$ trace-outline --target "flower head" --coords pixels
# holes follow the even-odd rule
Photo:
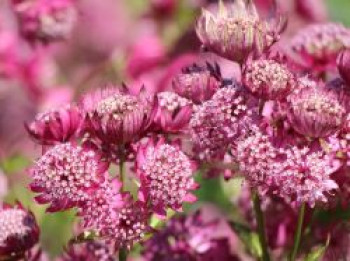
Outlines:
[[[63,257],[58,260],[61,261],[83,261],[87,260],[96,261],[117,261],[117,259],[114,252],[112,248],[102,241],[90,241],[85,243],[81,244],[70,245],[70,246]]]
[[[219,226],[218,220],[208,221],[203,220],[202,213],[199,211],[187,217],[183,216],[173,218],[167,222],[165,227],[161,230],[155,233],[152,238],[145,242],[145,247],[143,253],[143,257],[148,261],[162,261],[169,260],[173,261],[178,260],[201,260],[205,261],[214,260],[230,260],[234,261],[239,260],[230,252],[229,237],[218,236],[216,232]]]
[[[152,140],[147,144],[139,148],[137,159],[137,169],[140,175],[141,185],[140,191],[144,201],[148,201],[159,214],[165,214],[165,209],[170,208],[177,210],[181,209],[183,202],[193,202],[196,198],[190,192],[197,187],[193,177],[194,165],[184,153],[177,147],[166,144],[161,140],[154,144]]]
[[[348,49],[339,54],[338,58],[337,59],[338,70],[342,78],[347,84],[349,87],[350,85],[350,49]]]
[[[183,69],[182,73],[175,77],[172,84],[173,88],[177,94],[190,100],[195,104],[199,104],[205,101],[210,99],[215,93],[221,84],[221,76],[220,69],[217,64],[213,66],[207,62],[207,67],[201,67],[195,64],[193,66]]]
[[[257,97],[266,99],[271,100],[276,100],[285,98],[291,91],[296,83],[296,80],[294,75],[288,68],[285,64],[276,60],[272,59],[259,59],[248,62],[244,68],[242,81],[247,88]]]
[[[36,163],[34,167],[29,170],[33,180],[30,186],[31,190],[42,194],[35,198],[37,202],[42,204],[51,203],[47,211],[52,212],[64,210],[81,204],[90,197],[90,193],[97,190],[101,184],[105,179],[105,173],[107,164],[101,160],[97,153],[92,150],[73,145],[69,143],[57,145],[46,152]]]
[[[45,0],[29,1],[31,0],[18,1],[14,1],[14,10],[18,18],[20,25],[20,29],[24,36],[31,40],[47,42],[59,40],[67,38],[72,31],[77,18],[77,13],[73,1],[69,0]]]
[[[326,21],[328,17],[326,4],[324,0],[297,0],[295,1],[297,13],[301,15],[306,19],[310,21],[319,22]]]
[[[62,143],[67,142],[77,134],[79,130],[82,120],[81,115],[77,107],[71,106],[66,106],[66,107],[41,113],[37,115],[35,119],[32,123],[25,125],[27,130],[31,137],[41,144],[46,145],[51,145],[57,143]]]
[[[0,210],[0,258],[8,258],[12,260],[11,257],[21,257],[25,252],[29,250],[38,242],[39,238],[39,228],[36,222],[34,215],[30,212],[24,209],[21,205],[18,205],[13,207],[3,206]]]
[[[345,119],[346,109],[336,93],[330,90],[326,90],[323,86],[314,88],[312,85],[298,90],[289,97],[289,104],[288,119],[292,127],[301,134],[311,137],[325,137],[330,135],[339,129],[340,129]]]
[[[252,120],[255,110],[255,100],[250,97],[240,86],[234,85],[219,89],[210,100],[197,107],[191,119],[190,126],[190,130],[194,146],[194,150],[199,159],[207,161],[222,159],[235,139],[245,131],[246,127]]]
[[[93,138],[97,138],[104,143],[118,145],[124,144],[135,140],[145,129],[149,120],[151,108],[150,101],[144,99],[140,96],[138,97],[123,93],[117,88],[108,88],[99,90],[87,95],[82,99],[81,104],[82,111],[85,115],[85,124],[84,128],[85,132],[89,133]]]
[[[344,27],[343,25],[334,23],[321,24],[311,25],[298,32],[291,41],[291,47],[294,52],[300,56],[307,68],[317,70],[322,70],[335,66],[337,55],[343,50],[350,47],[350,30]]]
[[[154,123],[156,129],[159,129],[165,132],[172,133],[176,133],[182,131],[187,127],[191,117],[192,113],[192,103],[189,99],[184,98],[173,92],[166,91],[158,93],[156,97],[157,101],[157,105],[154,109],[154,115],[153,119]]]
[[[217,16],[204,9],[201,16],[198,21],[196,29],[197,34],[200,40],[205,47],[219,55],[237,62],[241,63],[252,53],[259,55],[277,41],[280,33],[283,29],[285,23],[281,17],[276,17],[270,21],[260,18],[252,1],[242,0],[236,0],[229,11],[220,0],[219,4],[219,10]]]

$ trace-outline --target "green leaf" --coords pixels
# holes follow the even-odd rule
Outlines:
[[[305,257],[304,261],[316,261],[321,260],[321,259],[325,252],[328,247],[330,239],[330,236],[328,236],[326,244],[324,246],[320,246],[316,248],[310,253]]]

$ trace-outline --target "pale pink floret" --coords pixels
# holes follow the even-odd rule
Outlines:
[[[105,179],[106,163],[102,161],[98,154],[94,151],[89,149],[85,149],[79,146],[75,146],[69,143],[57,145],[45,153],[30,170],[32,180],[30,187],[34,192],[42,193],[35,198],[37,202],[42,204],[51,203],[47,211],[54,212],[63,210],[80,205],[89,198],[92,192],[98,189]]]
[[[296,80],[294,74],[290,71],[286,65],[277,61],[270,59],[260,59],[254,61],[248,62],[245,67],[243,73],[243,78],[242,80],[245,85],[253,94],[259,98],[261,98],[273,100],[277,100],[285,98],[289,94],[296,84]]]
[[[315,86],[310,85],[298,90],[289,97],[289,104],[288,119],[292,127],[298,132],[303,135],[311,137],[326,137],[332,134],[341,128],[345,118],[346,113],[346,109],[336,93],[330,90],[326,90],[323,86]]]
[[[230,146],[238,136],[242,134],[251,121],[255,111],[253,104],[249,101],[249,97],[239,86],[233,85],[219,89],[212,98],[196,108],[190,123],[190,131],[193,143],[194,143],[194,150],[199,159],[207,161],[222,159],[229,149]]]
[[[167,144],[162,139],[155,144],[151,141],[147,144],[139,148],[137,159],[137,169],[141,180],[140,195],[143,200],[150,203],[156,212],[160,214],[165,214],[166,208],[171,208],[175,210],[181,210],[183,202],[193,202],[196,198],[190,193],[198,187],[194,180],[193,173],[195,166],[185,154],[177,147]]]

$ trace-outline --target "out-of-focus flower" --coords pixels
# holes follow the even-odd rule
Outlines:
[[[326,21],[328,17],[327,8],[326,4],[324,0],[296,0],[295,3],[296,7],[296,11],[307,20],[315,22],[319,22]]]
[[[192,113],[192,103],[189,99],[184,98],[173,92],[166,91],[158,93],[156,97],[157,103],[154,109],[154,115],[153,120],[155,129],[159,129],[165,132],[172,133],[176,133],[182,131],[186,129],[189,123]]]
[[[154,34],[146,35],[136,40],[135,44],[132,47],[130,52],[131,54],[128,60],[127,65],[127,71],[132,77],[136,78],[143,73],[148,71],[152,69],[161,63],[165,59],[165,55],[166,51],[164,46],[160,39]],[[147,46],[147,48],[144,47]]]
[[[28,0],[13,0],[14,10],[18,18],[22,34],[29,39],[35,41],[49,42],[64,39],[68,37],[72,31],[77,18],[77,13],[74,2],[70,0],[38,0],[34,1]]]
[[[157,16],[162,17],[168,17],[174,13],[175,12],[178,1],[176,0],[150,0],[153,13]]]
[[[290,45],[291,49],[296,53],[303,62],[303,66],[313,70],[320,71],[335,67],[338,54],[343,50],[350,47],[350,30],[344,27],[343,25],[334,23],[327,23],[323,24],[319,24],[311,25],[299,31],[292,39]]]
[[[166,208],[171,208],[175,210],[181,210],[183,202],[194,202],[197,198],[190,192],[198,187],[194,180],[193,173],[195,166],[185,154],[177,147],[164,143],[164,140],[159,140],[156,144],[151,140],[146,145],[139,148],[137,156],[137,170],[140,176],[141,183],[140,192],[144,201],[149,202],[157,213],[164,215],[166,214]]]
[[[73,145],[69,143],[65,143],[57,145],[46,152],[29,171],[33,179],[30,185],[31,190],[41,194],[35,197],[36,201],[41,204],[51,203],[46,211],[54,212],[63,210],[80,205],[91,196],[89,195],[97,190],[104,181],[106,177],[105,173],[108,165],[100,158],[98,154],[92,150]]]
[[[6,260],[10,260],[20,258],[38,242],[39,238],[39,228],[36,222],[34,215],[30,212],[26,210],[20,205],[17,205],[13,207],[7,206],[2,206],[0,209],[0,259]]]
[[[117,88],[105,88],[107,89],[98,90],[86,95],[81,102],[81,108],[85,118],[85,123],[84,130],[94,138],[95,137],[104,143],[108,144],[121,145],[132,141],[138,138],[145,129],[149,122],[151,110],[151,102],[147,98],[143,99],[142,94],[138,96],[133,96],[122,92]]]
[[[18,46],[18,40],[14,33],[13,33],[9,31],[5,31],[1,30],[0,33],[0,76],[3,77],[11,77],[19,74],[18,69],[19,71],[18,62],[18,54],[17,50]]]
[[[349,89],[350,87],[350,49],[348,49],[339,54],[337,61],[338,70],[343,80],[346,81],[347,85],[349,85]]]
[[[207,10],[203,10],[202,14],[198,21],[196,29],[197,34],[203,45],[209,50],[228,59],[241,63],[252,53],[259,55],[279,39],[279,35],[283,30],[285,26],[285,21],[282,16],[276,16],[270,21],[260,18],[252,1],[236,0],[233,4],[230,10],[226,9],[222,1],[220,0],[218,14],[214,15]]]
[[[231,252],[228,238],[222,236],[220,237],[215,233],[218,228],[218,223],[216,220],[212,221],[204,221],[200,211],[188,217],[184,216],[173,218],[167,222],[165,228],[155,233],[152,238],[145,242],[145,247],[143,253],[143,257],[148,261],[183,260],[194,261],[198,260],[205,261],[213,260],[232,261],[239,260]]]
[[[58,259],[61,261],[87,261],[85,260],[94,261],[118,261],[113,250],[111,247],[102,241],[90,241],[85,243],[80,244],[70,245],[63,257]]]
[[[7,178],[1,169],[0,170],[0,201],[5,197],[8,191],[8,185]]]
[[[289,93],[293,90],[296,83],[295,75],[290,71],[286,65],[279,61],[274,59],[260,59],[258,60],[248,61],[244,67],[243,76],[242,80],[245,86],[255,95],[260,98],[271,100],[277,100],[285,98]]]
[[[222,159],[229,149],[229,146],[233,143],[235,139],[245,131],[247,126],[251,123],[252,117],[256,111],[255,104],[255,100],[250,97],[242,88],[243,87],[234,84],[234,85],[222,88],[217,91],[212,98],[196,108],[190,123],[191,130],[190,128],[191,135],[194,145],[194,149],[195,153],[200,160],[210,161]]]
[[[27,130],[31,137],[41,144],[46,145],[51,145],[57,143],[63,143],[69,141],[76,136],[81,124],[82,120],[81,115],[77,107],[68,105],[66,107],[41,113],[37,115],[34,121],[29,124],[25,125]]]
[[[173,81],[172,86],[175,92],[181,96],[186,98],[192,101],[193,103],[198,104],[210,99],[221,85],[221,75],[219,66],[217,64],[213,65],[207,63],[206,67],[201,67],[195,64],[182,70],[182,73],[175,77]]]
[[[339,97],[334,91],[325,89],[324,86],[317,86],[315,89],[312,85],[295,92],[288,97],[289,103],[288,119],[292,127],[301,134],[311,137],[325,137],[330,135],[339,129],[340,129],[344,121],[346,113],[346,109],[339,98]]]
[[[349,249],[350,243],[350,234],[349,236],[350,229],[348,224],[342,224],[334,225],[334,224],[329,228],[328,226],[325,230],[322,224],[322,229],[327,231],[323,231],[323,237],[321,241],[326,242],[328,236],[330,239],[329,244],[326,249],[321,261],[346,260],[350,259],[350,253]]]

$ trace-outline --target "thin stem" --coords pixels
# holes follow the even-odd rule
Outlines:
[[[298,217],[298,221],[296,233],[295,235],[293,248],[292,253],[290,259],[290,261],[295,261],[297,256],[300,243],[301,240],[302,230],[304,220],[306,204],[304,203],[303,203],[300,208]]]
[[[258,233],[260,244],[262,251],[262,260],[265,261],[270,261],[270,257],[268,251],[267,241],[266,238],[265,225],[263,213],[261,209],[261,204],[260,199],[257,193],[255,192],[254,192],[252,197],[257,224]]]
[[[124,153],[124,149],[122,146],[119,151],[119,177],[122,185],[121,190],[122,191],[124,191],[125,187],[125,162]]]
[[[121,248],[119,251],[119,261],[125,261],[127,260],[127,256],[128,254],[126,249],[125,248]]]

